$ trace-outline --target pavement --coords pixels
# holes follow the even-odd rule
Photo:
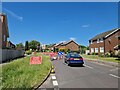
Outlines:
[[[44,89],[47,90],[44,88],[49,88],[53,89],[54,87],[54,90],[59,90],[61,88],[69,88],[69,90],[70,90],[71,87],[72,89],[79,88],[87,88],[85,89],[93,88],[107,88],[104,90],[108,89],[106,90],[119,90],[117,89],[119,85],[118,84],[119,78],[120,80],[120,75],[118,75],[118,70],[120,70],[120,68],[113,66],[108,64],[95,62],[88,60],[84,60],[85,63],[83,67],[75,66],[68,66],[64,63],[63,62],[62,60],[55,60],[51,62],[53,63],[55,69],[55,73],[50,75],[50,76],[40,88],[44,90]],[[95,89],[90,89],[93,90]],[[99,89],[101,90],[103,89]]]
[[[108,65],[111,65],[117,67],[119,67],[120,65],[119,63],[113,62],[103,60],[95,59],[85,58],[83,59],[91,61],[101,63]]]

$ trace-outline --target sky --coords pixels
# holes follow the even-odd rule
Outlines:
[[[43,44],[48,44],[57,43],[63,41],[67,41],[71,39],[75,40],[78,44],[84,45],[87,46],[88,44],[88,40],[98,34],[107,31],[118,27],[118,3],[116,2],[35,2],[37,3],[29,2],[3,2],[2,5],[2,12],[6,14],[7,15],[8,23],[9,34],[10,34],[9,40],[13,42],[14,44],[21,43],[21,41],[24,45],[25,41],[37,40]]]

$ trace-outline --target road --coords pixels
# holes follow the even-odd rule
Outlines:
[[[120,77],[118,75],[118,68],[116,67],[110,66],[103,64],[102,64],[95,62],[85,60],[85,63],[83,67],[78,67],[74,66],[72,67],[68,66],[65,64],[64,64],[62,60],[56,60],[52,61],[52,62],[55,68],[55,74],[51,74],[47,81],[39,88],[55,88],[53,87],[58,86],[60,88],[118,88],[118,80]],[[53,83],[53,81],[56,81],[56,83]],[[56,80],[53,80],[54,79]]]

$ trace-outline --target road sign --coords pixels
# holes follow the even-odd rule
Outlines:
[[[42,56],[33,56],[31,57],[30,58],[30,64],[42,64]]]

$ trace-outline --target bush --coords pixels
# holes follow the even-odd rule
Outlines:
[[[87,53],[87,55],[90,55],[90,53]]]
[[[98,55],[98,53],[93,52],[92,55]]]
[[[115,52],[111,52],[110,55],[110,57],[114,57],[115,56]]]
[[[30,55],[32,52],[33,51],[27,50],[25,53],[25,54]]]
[[[112,55],[108,52],[106,52],[105,55],[105,57],[110,57]]]
[[[100,53],[99,56],[100,57],[104,57],[105,56],[104,53]]]
[[[57,48],[55,48],[55,52],[58,52],[60,50]]]
[[[118,57],[120,60],[120,49],[118,52]]]
[[[66,53],[67,53],[68,49],[62,48],[60,48],[59,51]]]
[[[95,55],[95,52],[93,52],[92,55]]]
[[[95,55],[98,55],[98,53],[95,53]]]

